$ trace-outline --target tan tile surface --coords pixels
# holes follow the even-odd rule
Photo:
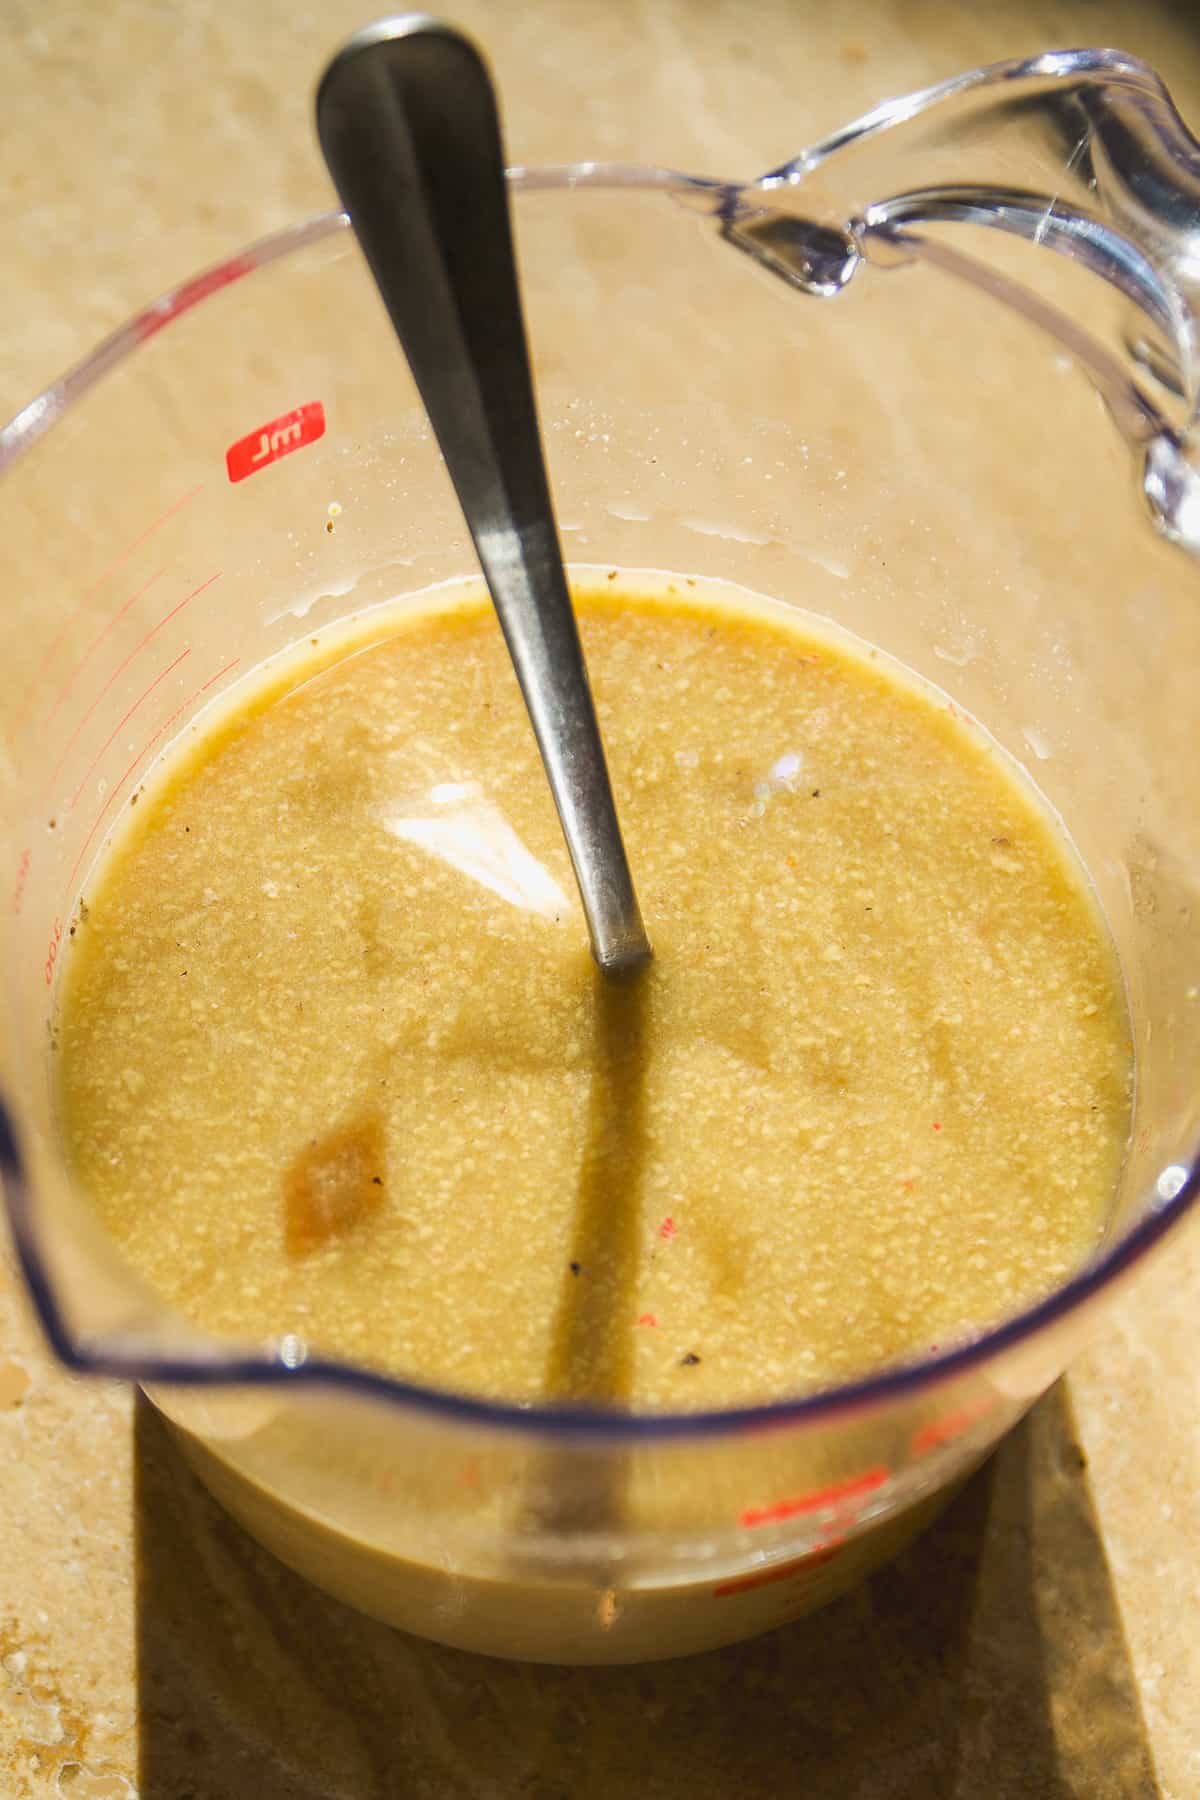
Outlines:
[[[900,1565],[820,1618],[741,1650],[647,1671],[559,1671],[500,1666],[404,1640],[324,1600],[249,1544],[197,1487],[154,1418],[117,1389],[67,1379],[38,1346],[8,1265],[0,1262],[0,1794],[7,1800],[259,1800],[393,1796],[805,1796],[1090,1800],[1200,1796],[1200,1234],[1194,1231],[1125,1299],[1103,1338],[927,1539]],[[6,415],[148,295],[244,241],[329,201],[309,127],[309,89],[324,54],[365,15],[347,0],[301,2],[0,0],[0,97],[6,129],[0,195],[8,238],[0,287],[0,413]],[[876,99],[995,56],[1084,40],[1117,42],[1164,67],[1191,118],[1200,119],[1200,26],[1191,7],[1128,3],[940,7],[932,0],[819,7],[788,0],[467,1],[455,15],[489,43],[503,92],[513,160],[628,156],[736,173],[767,165]]]

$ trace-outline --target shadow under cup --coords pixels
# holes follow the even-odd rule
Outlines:
[[[1129,455],[1084,377],[1029,322],[921,264],[861,274],[828,303],[801,296],[663,193],[521,192],[515,211],[547,449],[567,561],[730,580],[836,621],[946,690],[1024,766],[1064,821],[1096,885],[1124,967],[1139,1065],[1134,1136],[1104,1258],[1034,1312],[960,1351],[824,1395],[721,1415],[654,1418],[493,1406],[322,1363],[292,1339],[267,1351],[206,1341],[136,1285],[68,1182],[56,1148],[51,1059],[57,970],[104,836],[151,762],[196,713],[248,669],[319,627],[471,571],[472,551],[408,372],[344,221],[321,219],[235,259],[144,314],[12,428],[0,502],[11,583],[24,602],[0,622],[10,692],[3,826],[10,911],[4,1003],[5,1166],[16,1246],[53,1346],[70,1365],[139,1380],[173,1422],[208,1485],[265,1544],[331,1592],[406,1628],[468,1649],[557,1661],[626,1661],[702,1649],[765,1629],[828,1599],[909,1539],[1063,1366],[1130,1269],[1187,1208],[1200,1120],[1200,809],[1194,800],[1200,576],[1146,521]]]

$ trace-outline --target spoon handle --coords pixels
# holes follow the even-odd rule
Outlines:
[[[356,34],[337,55],[321,80],[316,105],[320,145],[409,362],[462,507],[512,658],[564,831],[598,965],[612,972],[637,965],[650,954],[623,842],[576,622],[563,569],[541,444],[514,259],[501,137],[492,83],[479,53],[466,38],[432,18],[413,15],[377,23]]]

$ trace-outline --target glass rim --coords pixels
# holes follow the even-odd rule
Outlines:
[[[1188,1166],[1171,1164],[1169,1192],[1162,1185],[1138,1222],[1039,1302],[958,1346],[812,1392],[749,1405],[686,1411],[636,1412],[628,1409],[498,1401],[393,1377],[359,1365],[311,1354],[287,1362],[279,1352],[222,1351],[215,1337],[190,1357],[138,1353],[74,1335],[67,1322],[35,1222],[36,1211],[12,1114],[0,1095],[0,1170],[17,1260],[43,1331],[59,1361],[73,1371],[168,1387],[284,1387],[348,1391],[449,1421],[588,1440],[633,1441],[702,1438],[832,1421],[899,1402],[968,1374],[1074,1315],[1139,1263],[1200,1199],[1200,1162],[1193,1148]],[[142,308],[24,407],[0,431],[0,476],[70,409],[144,343],[204,301],[245,277],[350,227],[346,214],[333,209],[284,227],[185,280]],[[761,181],[760,190],[790,179],[789,170],[809,168],[855,137],[868,136],[982,80],[1092,74],[1162,84],[1149,66],[1115,51],[1071,51],[989,66],[877,108]],[[553,167],[509,169],[509,183],[517,193],[587,188],[668,192],[700,202],[717,217],[744,191],[736,185],[641,165],[586,163]]]
[[[934,84],[882,102],[761,175],[745,180],[719,179],[662,166],[589,160],[570,164],[509,167],[507,177],[512,192],[596,190],[657,191],[674,195],[727,222],[766,203],[776,205],[832,158],[841,160],[849,149],[976,94],[1000,96],[1022,82],[1044,85],[1048,90],[1106,90],[1131,102],[1138,125],[1163,159],[1159,175],[1173,197],[1191,200],[1200,188],[1200,145],[1178,113],[1165,84],[1153,65],[1113,47],[1050,49],[1030,57],[1005,59],[968,69]],[[149,338],[207,298],[245,276],[351,225],[346,213],[333,209],[309,216],[262,237],[168,289],[132,315],[0,427],[0,474],[100,379]],[[1160,289],[1158,260],[1128,239],[1116,239],[1118,260],[1130,253],[1144,268],[1125,291],[1152,311],[1164,305],[1169,314],[1183,298],[1169,279]],[[898,195],[893,201],[871,204],[856,224],[880,224],[887,208],[899,205],[906,223],[916,216],[904,204],[921,195]],[[1002,229],[1010,229],[1014,195],[996,189],[994,205],[976,206],[976,217],[991,212]],[[1044,237],[1056,207],[1053,201],[1038,235]]]

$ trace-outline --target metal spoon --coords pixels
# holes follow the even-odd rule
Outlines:
[[[511,239],[505,169],[495,98],[487,69],[472,43],[446,25],[425,16],[411,15],[371,25],[351,38],[330,64],[319,86],[315,108],[322,151],[411,366],[462,507],[507,642],[556,803],[582,900],[595,959],[604,971],[619,972],[644,962],[651,954],[627,862],[581,645],[564,573],[543,459]]]

